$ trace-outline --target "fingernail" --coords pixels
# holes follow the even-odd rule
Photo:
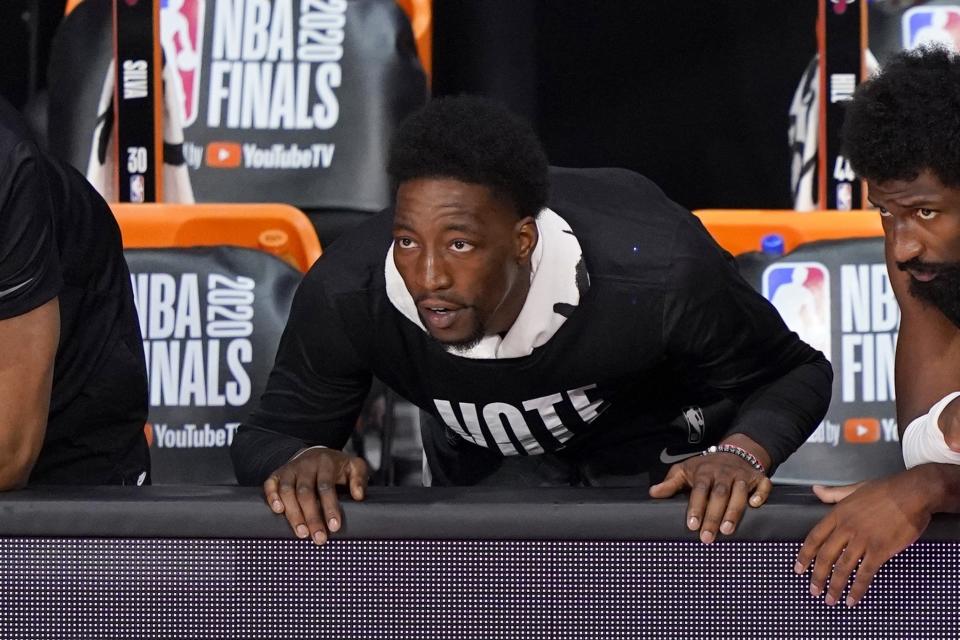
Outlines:
[[[832,607],[833,606],[837,604],[837,601],[835,597],[829,594],[825,597],[825,604]]]
[[[337,519],[333,518],[331,518],[328,522],[328,526],[331,531],[337,531],[339,528],[339,524]]]
[[[761,503],[761,498],[758,496],[753,496],[755,497],[751,497],[750,502],[751,505],[755,506],[759,506]]]
[[[849,595],[846,599],[845,603],[848,608],[853,608],[857,603],[856,599]]]
[[[273,511],[278,513],[282,512],[283,508],[283,505],[281,501],[277,500],[272,503],[272,507]]]
[[[309,536],[309,532],[308,528],[304,525],[299,525],[296,529],[296,535],[301,538],[306,538]]]
[[[810,594],[814,597],[818,597],[821,595],[822,591],[817,585],[811,583],[810,588]]]
[[[720,531],[727,535],[732,534],[734,530],[734,523],[730,521],[726,521],[721,524]]]
[[[799,574],[803,574],[805,571],[805,566],[801,563],[799,561],[795,563],[794,569],[795,573]]]
[[[708,531],[702,531],[700,537],[701,541],[705,544],[711,544],[715,538],[713,533]]]
[[[317,545],[323,545],[326,541],[326,537],[323,532],[317,531],[313,537],[314,540]]]
[[[691,516],[688,520],[688,528],[691,530],[695,530],[699,528],[699,520],[696,516]]]

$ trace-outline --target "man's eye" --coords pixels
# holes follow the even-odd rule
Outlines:
[[[918,217],[924,220],[930,220],[934,218],[938,215],[938,211],[933,210],[929,209],[918,209],[917,212]]]
[[[472,245],[462,240],[456,240],[451,243],[451,247],[458,252],[464,252],[468,251],[472,249]]]
[[[886,217],[890,217],[892,214],[886,209],[882,207],[878,207],[877,209],[881,216]]]
[[[397,244],[402,248],[411,248],[415,245],[414,241],[410,238],[403,237],[397,240]]]

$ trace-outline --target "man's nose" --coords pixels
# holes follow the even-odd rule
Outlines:
[[[451,278],[446,264],[444,260],[434,252],[423,252],[418,269],[420,284],[426,291],[436,291],[449,288],[451,284]]]
[[[915,224],[911,219],[900,219],[895,221],[892,229],[893,233],[893,254],[896,262],[906,262],[911,259],[920,257],[923,252],[923,245],[919,238]]]

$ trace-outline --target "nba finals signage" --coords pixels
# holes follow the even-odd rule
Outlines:
[[[162,0],[161,38],[168,63],[174,66],[182,103],[184,130],[184,156],[197,200],[260,201],[282,198],[305,207],[317,206],[377,209],[388,204],[388,187],[382,165],[391,126],[426,99],[425,80],[414,49],[409,24],[394,0],[359,2],[351,0]]]
[[[228,450],[237,429],[264,387],[300,274],[282,262],[262,252],[230,247],[165,250],[127,250],[126,255],[131,271],[131,283],[138,312],[148,375],[150,410],[146,432],[151,448],[154,481],[161,484],[170,479],[200,482],[230,482],[234,480]]]
[[[851,482],[884,474],[902,467],[895,411],[894,364],[896,341],[899,328],[899,312],[883,259],[883,242],[880,238],[811,243],[778,260],[767,264],[760,273],[745,273],[780,312],[786,324],[806,342],[824,353],[834,369],[833,397],[827,415],[803,447],[778,469],[776,478],[785,482]]]

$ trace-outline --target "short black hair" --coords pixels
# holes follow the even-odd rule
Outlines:
[[[461,95],[433,99],[401,124],[391,144],[388,169],[394,188],[406,181],[423,178],[450,178],[490,188],[496,197],[506,197],[511,201],[520,217],[536,216],[546,204],[548,195],[548,165],[546,156],[533,129],[525,122],[494,101],[476,96]]]
[[[881,183],[891,180],[915,180],[922,170],[931,170],[946,187],[960,187],[960,56],[942,47],[923,47],[899,52],[886,63],[879,74],[861,85],[848,105],[842,130],[843,147],[854,171],[862,178]]]

